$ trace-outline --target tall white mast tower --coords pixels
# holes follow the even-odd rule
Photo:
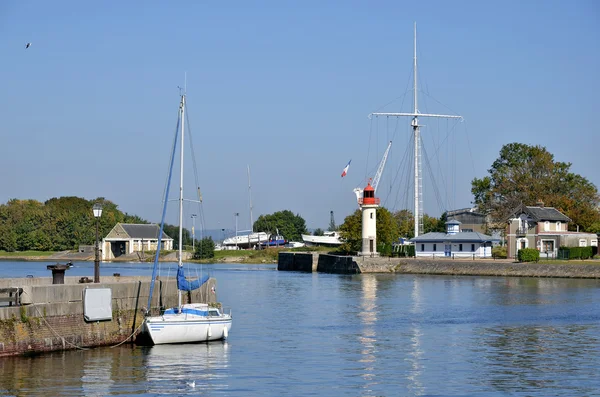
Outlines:
[[[420,126],[418,123],[418,117],[426,117],[449,118],[461,119],[461,116],[453,115],[427,114],[420,113],[418,109],[417,82],[417,48],[416,21],[414,24],[414,54],[413,58],[414,78],[414,109],[413,113],[373,113],[368,116],[389,116],[398,117],[403,116],[412,117],[412,124],[414,139],[414,215],[415,219],[414,230],[414,237],[418,237],[423,228],[423,212],[422,189],[421,155],[420,152]]]

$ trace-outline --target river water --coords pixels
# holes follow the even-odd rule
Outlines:
[[[464,277],[372,274],[348,276],[278,272],[274,265],[204,265],[202,269],[218,279],[218,299],[233,310],[233,327],[227,342],[171,346],[139,347],[131,345],[0,359],[0,394],[25,396],[162,395],[255,396],[600,396],[600,280],[482,277]],[[0,262],[0,277],[50,276],[44,262]],[[146,264],[102,264],[102,274],[150,275],[152,269]],[[93,275],[93,263],[77,263],[66,274],[73,276]]]

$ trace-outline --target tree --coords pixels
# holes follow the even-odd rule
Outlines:
[[[393,215],[395,221],[398,226],[399,236],[410,239],[414,237],[414,220],[413,213],[406,209],[396,211]]]
[[[340,246],[340,250],[348,253],[359,252],[362,250],[362,211],[359,209],[352,214],[346,217],[343,224],[339,228],[340,236],[345,242]],[[399,238],[399,228],[392,214],[385,207],[381,207],[377,209],[376,215],[377,233],[376,237],[378,246],[384,245],[389,246]]]
[[[93,216],[92,207],[97,201],[103,205],[103,211],[99,223],[99,235],[104,236],[114,227],[117,222],[123,222],[129,219],[133,220],[137,223],[148,223],[142,219],[133,215],[123,214],[114,203],[101,197],[92,200],[76,197],[61,197],[50,199],[43,203],[35,200],[25,200],[11,199],[5,204],[0,204],[0,249],[11,251],[38,250],[50,250],[57,251],[74,249],[81,244],[93,244],[95,240],[95,227],[96,221]]]
[[[167,224],[165,224],[163,228],[163,232],[173,239],[173,247],[179,249],[179,226]],[[185,245],[192,246],[192,240],[190,231],[184,228],[182,231],[183,246],[187,246]]]
[[[285,210],[283,211],[279,211],[269,215],[262,215],[254,222],[253,230],[260,232],[265,232],[271,234],[279,234],[290,241],[301,241],[301,234],[307,234],[306,224],[304,219],[299,214],[295,215],[290,210]]]
[[[324,231],[320,228],[318,228],[314,230],[313,235],[316,236],[322,236],[324,235]]]
[[[211,237],[206,237],[201,239],[196,246],[193,258],[196,259],[205,259],[214,258],[215,244]]]
[[[499,156],[488,171],[489,175],[480,179],[476,178],[472,181],[472,191],[474,198],[474,204],[478,205],[480,212],[490,214],[494,223],[502,223],[507,219],[511,211],[522,203],[530,206],[541,200],[547,206],[555,207],[573,220],[571,227],[578,225],[586,231],[594,222],[600,222],[600,214],[598,210],[600,199],[596,186],[583,177],[570,172],[571,163],[558,162],[554,161],[554,156],[541,146],[531,146],[519,143],[510,143],[501,148]]]

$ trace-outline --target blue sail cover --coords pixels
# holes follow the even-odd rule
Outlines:
[[[184,273],[183,267],[178,267],[177,277],[177,281],[178,289],[182,291],[191,291],[197,289],[206,282],[207,282],[210,276],[205,276],[201,279],[197,279],[193,281],[186,280]]]

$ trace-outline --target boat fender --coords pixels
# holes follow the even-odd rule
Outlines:
[[[210,324],[208,326],[207,334],[209,338],[212,337],[212,332]]]
[[[228,329],[225,325],[223,331],[223,339],[227,339],[228,337]]]

